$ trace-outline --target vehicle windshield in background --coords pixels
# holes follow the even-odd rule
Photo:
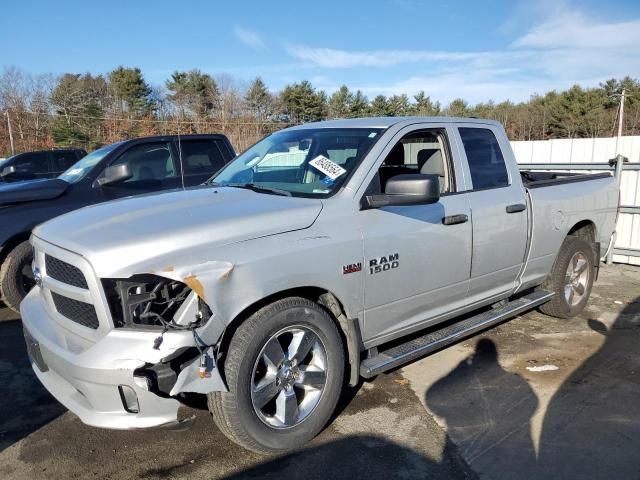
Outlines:
[[[118,142],[101,148],[94,151],[84,157],[59,176],[58,178],[70,183],[74,183],[85,177],[94,166],[98,163],[108,154],[122,143]]]
[[[250,188],[265,193],[284,194],[296,196],[327,197],[336,192],[350,175],[378,138],[382,129],[360,128],[339,129],[315,128],[279,132],[267,137],[240,155],[218,174],[212,178],[211,182],[219,186],[232,186]]]

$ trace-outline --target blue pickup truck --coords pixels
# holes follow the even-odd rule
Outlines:
[[[145,137],[115,143],[101,148],[78,160],[75,156],[57,177],[0,184],[0,299],[17,313],[20,302],[35,283],[31,268],[32,250],[28,240],[32,230],[36,225],[62,214],[85,206],[125,197],[186,186],[193,186],[204,182],[233,158],[236,153],[226,136],[214,134],[196,135]],[[12,164],[12,171],[6,171],[8,179],[14,177],[16,166]]]

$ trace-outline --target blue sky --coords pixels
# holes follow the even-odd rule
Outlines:
[[[533,93],[566,88],[575,83],[593,87],[606,78],[626,76],[640,77],[640,2],[636,0],[582,1],[558,0],[502,1],[443,0],[315,1],[226,2],[204,1],[57,1],[6,0],[0,8],[0,68],[13,65],[31,73],[105,73],[119,65],[140,67],[150,83],[161,86],[172,71],[197,68],[213,75],[227,74],[244,84],[259,74],[274,92],[291,82],[307,79],[330,93],[343,84],[363,90],[367,95],[424,92],[445,103],[460,96],[473,102],[490,100],[525,100]]]

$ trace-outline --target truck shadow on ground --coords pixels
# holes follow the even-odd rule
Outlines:
[[[498,352],[494,341],[484,338],[477,342],[475,352],[461,362],[447,375],[438,381],[426,392],[425,399],[429,409],[446,422],[448,435],[474,472],[488,478],[556,479],[579,478],[599,479],[624,478],[639,478],[640,463],[636,448],[640,443],[640,306],[639,297],[621,312],[610,327],[595,319],[587,320],[589,328],[607,337],[604,344],[575,370],[554,395],[545,412],[537,454],[534,448],[530,425],[531,419],[538,406],[538,398],[525,379],[502,368],[498,361]]]
[[[54,400],[36,378],[28,359],[20,320],[6,320],[0,322],[0,451],[1,451],[63,414],[66,410],[63,406]]]
[[[375,479],[412,478],[447,479],[460,477],[460,471],[454,468],[450,470],[447,466],[428,458],[421,453],[378,436],[368,435],[358,435],[346,437],[276,458],[258,465],[224,477],[233,480],[256,478],[302,478],[306,480],[321,479],[347,479],[352,480],[360,478]],[[450,454],[445,451],[442,458],[450,458]],[[475,478],[470,474],[464,474],[464,478]]]

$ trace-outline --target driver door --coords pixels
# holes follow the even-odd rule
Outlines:
[[[157,191],[177,188],[181,184],[174,161],[171,148],[169,142],[153,142],[135,145],[124,152],[109,165],[110,166],[128,163],[133,175],[130,179],[101,187],[104,196],[110,199],[119,198]]]
[[[383,153],[379,167],[367,190],[384,192],[386,182],[396,174],[427,173],[439,175],[441,182],[441,198],[437,203],[425,205],[394,206],[358,211],[357,218],[363,233],[365,261],[363,268],[365,272],[364,338],[368,341],[392,336],[396,333],[414,329],[436,322],[439,316],[464,305],[469,286],[472,244],[470,208],[466,194],[457,192],[447,127],[413,130],[409,127],[398,134]],[[454,216],[467,220],[446,224],[445,220]]]

